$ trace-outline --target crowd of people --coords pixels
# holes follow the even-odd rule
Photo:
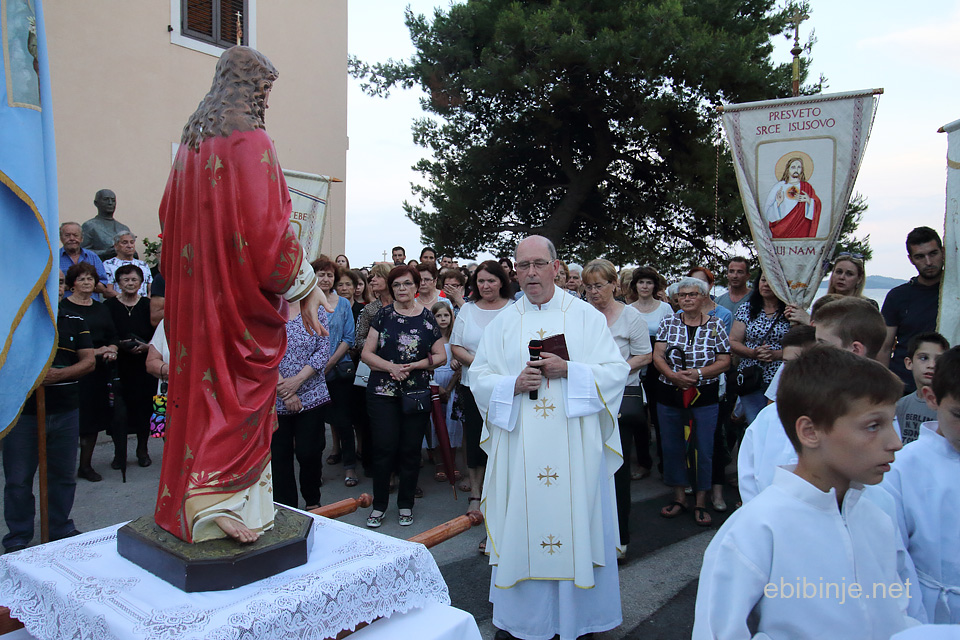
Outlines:
[[[802,530],[816,526],[785,510],[783,491],[814,507],[820,501],[798,477],[824,492],[833,487],[844,514],[843,497],[879,481],[902,445],[917,442],[884,482],[896,505],[850,512],[863,529],[851,532],[855,566],[868,528],[886,531],[912,558],[918,579],[923,597],[912,601],[911,616],[960,623],[955,553],[935,544],[955,517],[918,512],[924,491],[939,491],[956,506],[956,490],[934,485],[939,477],[925,466],[936,452],[958,464],[954,409],[960,392],[955,352],[935,329],[944,252],[937,232],[922,226],[907,235],[907,254],[919,275],[889,292],[882,308],[863,294],[866,277],[862,256],[840,253],[832,264],[827,293],[808,311],[779,300],[759,267],[737,255],[725,267],[726,292],[714,298],[715,275],[707,266],[692,265],[685,276],[669,284],[654,265],[620,270],[603,258],[573,268],[559,259],[551,244],[532,244],[514,256],[463,266],[428,247],[409,262],[402,246],[392,249],[392,262],[355,269],[346,255],[322,256],[311,264],[328,303],[317,315],[328,337],[306,332],[297,303],[288,304],[287,343],[276,386],[277,427],[271,446],[275,501],[308,510],[322,504],[323,466],[340,468],[348,488],[370,479],[374,497],[366,526],[381,527],[395,491],[399,525],[412,525],[426,459],[434,481],[453,479],[469,494],[468,510],[509,510],[502,485],[484,488],[484,482],[504,482],[513,472],[499,447],[517,447],[508,437],[519,410],[508,397],[538,390],[542,378],[566,377],[562,393],[570,392],[581,376],[575,344],[561,364],[556,343],[545,337],[541,362],[524,363],[506,388],[495,356],[508,320],[499,317],[541,318],[548,335],[551,318],[544,310],[594,309],[602,320],[586,322],[597,335],[576,337],[577,342],[611,337],[624,378],[600,399],[619,423],[618,441],[606,445],[620,457],[608,491],[598,484],[596,506],[615,503],[618,520],[617,558],[627,558],[631,484],[651,477],[654,467],[673,494],[659,515],[670,520],[691,511],[696,525],[711,527],[713,513],[728,511],[724,486],[739,487],[739,503],[766,504],[737,511],[708,549],[701,578],[695,637],[726,637],[722,629],[739,627],[759,600],[749,571],[778,559],[777,537],[792,524]],[[126,433],[137,434],[136,461],[142,468],[152,464],[148,447],[153,399],[171,372],[163,328],[164,279],[135,256],[135,235],[124,229],[115,235],[110,259],[83,248],[81,224],[62,224],[59,374],[47,377],[51,415],[66,415],[79,450],[64,453],[50,490],[53,536],[76,535],[69,513],[76,477],[92,482],[103,479],[91,463],[93,447],[104,430],[115,437],[114,469],[126,469]],[[3,452],[8,533],[2,541],[6,552],[23,548],[33,539],[32,507],[25,506],[36,463],[14,458],[19,424]],[[859,442],[873,469],[843,472],[828,437],[874,409],[879,415],[866,428],[884,440]],[[435,384],[454,457],[453,468],[440,457],[430,386]],[[797,613],[764,607],[758,628],[789,629]],[[486,539],[478,551],[497,556],[501,582],[518,559],[488,548]],[[899,625],[878,602],[872,611],[883,624]],[[514,535],[493,516],[490,536]],[[502,426],[505,440],[491,443],[492,425]],[[530,456],[535,438],[512,455]],[[503,620],[522,613],[502,604]],[[814,345],[818,342],[836,346],[844,356]],[[880,564],[875,578],[897,565]],[[781,465],[798,465],[789,479]],[[767,526],[768,539],[750,529]]]

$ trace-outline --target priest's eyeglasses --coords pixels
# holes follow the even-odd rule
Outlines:
[[[542,270],[552,263],[551,261],[541,260],[534,261],[530,261],[518,262],[515,266],[517,271],[527,271],[532,267],[539,271]]]

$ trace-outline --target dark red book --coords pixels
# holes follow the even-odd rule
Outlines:
[[[542,352],[550,353],[558,356],[566,361],[570,360],[569,354],[565,338],[563,334],[557,334],[552,336],[547,337],[542,340]]]

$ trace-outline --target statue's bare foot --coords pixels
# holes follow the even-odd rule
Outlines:
[[[214,521],[224,533],[228,536],[242,543],[250,543],[256,541],[260,535],[247,527],[239,521],[226,516],[219,516],[214,519]]]

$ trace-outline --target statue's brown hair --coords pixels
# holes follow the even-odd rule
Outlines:
[[[197,151],[203,139],[215,136],[227,137],[235,131],[248,131],[264,127],[264,118],[266,106],[266,94],[278,76],[278,72],[266,56],[252,48],[243,46],[235,46],[226,50],[221,56],[216,68],[214,79],[210,90],[188,121],[182,133],[181,143]]]

